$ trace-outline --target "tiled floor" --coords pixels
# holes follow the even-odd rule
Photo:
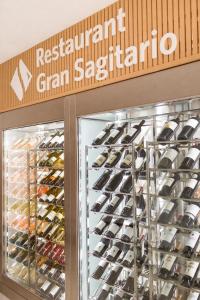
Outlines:
[[[0,292],[0,300],[10,300],[2,294]]]

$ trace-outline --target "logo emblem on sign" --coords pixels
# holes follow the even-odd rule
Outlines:
[[[31,81],[32,77],[32,75],[25,64],[21,58],[19,61],[19,64],[15,71],[10,84],[19,101],[22,101],[25,93],[27,90]]]

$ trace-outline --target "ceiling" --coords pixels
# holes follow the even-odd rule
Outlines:
[[[18,54],[28,49],[38,43],[63,30],[73,24],[83,19],[97,11],[117,1],[115,0],[48,0],[16,0],[18,1],[10,0],[0,0],[0,63],[1,63]]]

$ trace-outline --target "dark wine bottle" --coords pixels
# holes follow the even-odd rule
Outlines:
[[[116,149],[112,151],[105,165],[105,168],[111,168],[115,166],[119,161],[121,157],[124,150],[124,148],[118,148],[120,149]]]
[[[163,129],[162,129],[160,134],[159,135],[157,139],[157,141],[161,142],[165,142],[170,140],[172,137],[175,131],[179,125],[180,121],[179,117],[176,118],[166,122]]]
[[[111,287],[109,285],[105,284],[104,284],[101,291],[99,293],[96,298],[96,300],[103,300],[107,299],[108,296],[111,290]]]
[[[137,150],[137,157],[135,159],[135,167],[136,171],[140,171],[142,167],[144,164],[146,157],[146,152],[143,147],[139,147],[135,150]]]
[[[111,175],[112,171],[113,170],[106,170],[94,184],[93,187],[94,190],[100,190],[105,186],[109,179]]]
[[[190,257],[194,254],[195,250],[196,247],[199,240],[200,234],[199,232],[198,232],[195,231],[191,232],[187,240],[186,239],[185,245],[183,251],[183,255],[188,258],[192,258]]]
[[[105,238],[102,238],[95,248],[93,252],[93,255],[97,257],[101,257],[105,252],[109,245],[109,240]]]
[[[130,272],[128,277],[125,283],[122,288],[125,292],[133,294],[134,290],[134,281],[135,271],[131,271],[133,272]]]
[[[122,251],[119,256],[117,260],[118,261],[116,262],[121,264],[125,257],[127,253],[130,248],[130,246],[126,244],[123,244],[122,248],[121,249]]]
[[[143,216],[142,215],[144,212],[146,205],[146,204],[143,193],[143,189],[141,189],[138,194],[137,196],[136,194],[136,213],[137,217]]]
[[[121,240],[128,243],[131,242],[132,239],[134,234],[133,225],[133,223],[130,223],[129,225],[125,227],[125,230],[121,237]]]
[[[112,129],[108,138],[105,142],[106,146],[107,145],[115,144],[119,138],[123,135],[124,129],[127,127],[128,123],[129,122],[126,122],[118,124],[116,128]]]
[[[101,260],[98,265],[96,269],[92,275],[93,278],[97,280],[99,280],[102,276],[107,268],[109,264],[107,261],[103,260]]]
[[[142,120],[138,125],[131,126],[131,127],[122,139],[121,143],[124,144],[128,144],[132,142],[139,134],[141,131],[141,127],[144,125],[145,121],[146,120]]]
[[[177,257],[172,255],[166,254],[161,264],[161,267],[159,271],[159,276],[164,279],[170,279],[168,278],[172,275],[174,267],[176,263],[177,259]]]
[[[124,171],[121,171],[112,176],[107,185],[106,186],[105,190],[111,192],[115,191],[121,182],[123,178],[124,174]]]
[[[121,272],[123,268],[124,267],[118,266],[114,266],[110,271],[106,280],[106,284],[113,286],[115,283]]]
[[[200,211],[200,207],[198,205],[194,204],[189,204],[186,208],[186,210],[185,210],[183,218],[181,220],[181,226],[185,227],[189,227],[191,228],[194,224],[195,221]]]
[[[172,299],[172,297],[174,293],[175,289],[175,285],[173,283],[169,282],[165,282],[162,288],[161,293],[158,298],[158,300],[167,300]]]
[[[171,200],[171,201],[167,203],[167,204],[162,211],[158,219],[158,221],[159,223],[168,224],[172,217],[175,212],[177,205],[177,204],[176,200]]]
[[[186,266],[184,274],[182,277],[181,282],[182,285],[188,288],[191,288],[192,286],[199,267],[199,262],[195,261],[186,261]]]
[[[110,238],[114,238],[120,230],[123,224],[124,220],[121,218],[116,219],[113,223],[112,222],[105,233],[105,237],[106,236]]]
[[[115,294],[114,296],[114,300],[121,300],[126,299],[125,296],[125,292],[123,291],[124,290],[118,289]]]
[[[108,216],[104,217],[101,218],[101,219],[94,229],[94,232],[97,234],[101,235],[105,229],[110,223],[112,219],[112,217]]]
[[[109,214],[113,214],[114,212],[120,204],[121,203],[123,199],[123,195],[119,194],[115,195],[114,195],[109,203],[106,207],[104,211],[105,213]]]
[[[105,193],[102,194],[102,195],[98,197],[98,198],[95,202],[91,209],[91,211],[98,212],[100,211],[107,201],[109,199],[110,195],[111,194]]]
[[[94,163],[93,162],[92,167],[97,168],[101,167],[106,161],[108,157],[111,150],[112,149],[105,149],[96,159]]]
[[[180,196],[180,198],[188,199],[192,198],[193,195],[200,179],[200,175],[198,174],[194,174],[193,173],[192,178],[188,179],[184,188]]]
[[[106,259],[111,262],[115,262],[118,258],[121,253],[123,248],[123,244],[121,242],[117,242],[107,251],[106,255]]]
[[[92,145],[101,145],[109,135],[111,130],[114,126],[114,123],[107,123],[105,127],[97,136],[94,140],[93,139]]]
[[[127,173],[126,176],[127,176],[125,180],[121,186],[120,191],[122,193],[130,193],[132,189],[133,185],[133,180],[132,175],[131,173]]]
[[[179,151],[178,146],[173,146],[169,148],[168,148],[164,154],[161,158],[158,164],[158,168],[163,169],[170,169],[172,165],[179,153]]]
[[[192,117],[186,122],[186,123],[178,136],[178,140],[187,140],[191,139],[191,138],[193,135],[199,124],[199,117],[194,117],[196,116]]]
[[[122,262],[122,265],[128,268],[131,268],[133,266],[134,260],[134,255],[135,257],[133,249],[129,249],[124,258]]]
[[[133,160],[133,156],[131,151],[130,150],[126,150],[125,153],[124,157],[120,165],[120,168],[126,169],[124,168],[130,168],[132,166]],[[136,158],[137,152],[134,153],[136,153],[135,156],[135,160]]]
[[[175,239],[176,235],[178,230],[175,228],[165,228],[163,234],[161,238],[161,243],[160,241],[159,249],[166,251],[170,251],[171,248]]]
[[[192,169],[194,166],[200,154],[200,144],[198,144],[193,146],[189,149],[189,150],[186,156],[183,160],[180,166],[180,169]]]
[[[180,179],[180,177],[178,173],[175,173],[173,174],[169,177],[167,179],[164,183],[161,189],[158,194],[160,195],[158,196],[165,196],[163,197],[170,196],[176,184]]]
[[[9,239],[10,244],[11,243],[15,243],[22,235],[24,233],[19,232],[15,232],[17,233],[12,234],[10,238]]]
[[[124,217],[130,217],[133,213],[133,198],[131,196],[127,196],[127,198],[126,203],[121,212],[120,215]]]

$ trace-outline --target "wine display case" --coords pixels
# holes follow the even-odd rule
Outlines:
[[[5,269],[6,275],[17,283],[44,299],[65,299],[65,285],[64,220],[65,217],[64,208],[64,135],[63,122],[55,122],[27,127],[7,130],[4,131],[4,219]]]
[[[200,290],[194,285],[200,272],[198,258],[194,251],[200,251],[198,243],[200,235],[199,225],[196,224],[200,210],[198,202],[199,194],[199,180],[200,130],[199,124],[200,102],[199,98],[194,98],[155,105],[138,107],[111,112],[89,115],[79,119],[79,195],[80,239],[80,299],[103,300],[138,299],[142,300],[155,299],[163,300],[174,299],[200,299]],[[172,279],[170,274],[165,267],[163,278],[161,269],[164,259],[171,258],[166,256],[172,255],[176,258],[168,263],[173,263],[174,276],[183,277],[185,271],[192,263],[196,269],[191,286],[185,287],[177,278]],[[195,227],[185,226],[181,227],[179,218],[183,216],[189,204],[193,205],[188,210],[188,215],[195,214]],[[191,159],[186,159],[187,170],[180,166],[189,151],[189,157],[195,158],[191,168]],[[173,211],[173,220],[167,220],[166,214],[162,215],[163,211]],[[169,239],[168,235],[173,237],[174,248],[164,241]],[[184,199],[181,195],[182,190],[190,195],[189,199]],[[197,196],[191,195],[191,189],[187,190],[187,185],[194,187],[193,191]],[[187,245],[184,255],[180,243]],[[197,239],[193,250],[189,250],[189,245],[194,243]],[[187,259],[187,251],[192,254]],[[169,232],[163,231],[169,228]],[[185,281],[190,280],[186,277]]]

